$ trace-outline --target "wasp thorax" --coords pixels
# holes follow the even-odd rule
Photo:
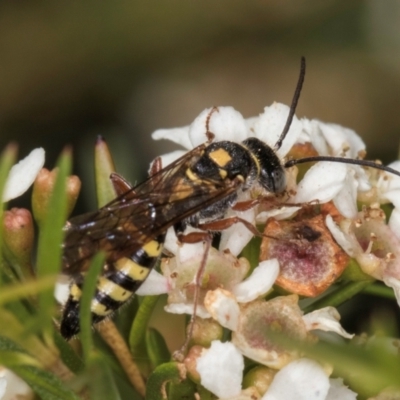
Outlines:
[[[202,155],[191,169],[198,177],[203,178],[217,180],[231,179],[232,180],[238,177],[247,178],[249,174],[252,174],[255,166],[251,156],[248,150],[238,143],[227,141],[222,141],[220,142],[213,143],[207,147]]]
[[[254,157],[255,161],[258,165],[258,181],[267,190],[274,193],[280,193],[284,191],[286,187],[286,178],[285,171],[278,157],[273,149],[259,139],[253,137],[244,141],[243,144],[251,153]]]

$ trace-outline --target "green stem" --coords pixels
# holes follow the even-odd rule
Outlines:
[[[365,288],[363,292],[364,293],[386,298],[394,300],[396,299],[392,288],[386,286],[380,283],[373,283]]]
[[[325,307],[329,306],[336,307],[340,305],[351,298],[355,295],[363,291],[373,282],[369,281],[359,281],[357,282],[349,282],[340,287],[326,296],[314,302],[303,310],[305,314],[306,313]]]

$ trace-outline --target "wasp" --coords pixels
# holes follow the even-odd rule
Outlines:
[[[166,167],[161,168],[160,162],[156,162],[148,179],[133,188],[122,178],[115,174],[111,177],[118,196],[108,204],[96,211],[72,218],[66,225],[63,249],[63,272],[72,276],[73,280],[68,301],[65,305],[60,329],[63,336],[68,340],[79,332],[79,303],[85,273],[93,256],[100,251],[105,252],[105,263],[102,275],[98,279],[96,292],[91,304],[92,320],[95,324],[108,317],[130,299],[162,255],[164,238],[168,229],[173,226],[179,239],[184,242],[193,242],[205,240],[210,237],[209,232],[221,231],[236,223],[242,223],[255,234],[260,234],[254,226],[238,217],[224,218],[227,210],[237,205],[240,194],[257,185],[269,193],[275,195],[283,193],[286,187],[285,169],[300,163],[314,161],[324,161],[343,162],[381,169],[400,176],[399,172],[371,161],[346,159],[338,157],[312,157],[289,161],[283,164],[276,154],[290,128],[305,76],[305,61],[302,57],[300,75],[286,124],[278,141],[273,148],[256,138],[249,138],[241,143],[226,141],[213,142],[214,135],[208,130],[208,124],[214,109],[210,113],[206,122],[206,135],[208,140]],[[194,232],[184,235],[187,225],[200,228],[200,232]]]

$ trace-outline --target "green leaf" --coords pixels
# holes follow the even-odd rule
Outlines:
[[[115,198],[116,194],[114,188],[110,179],[110,174],[115,171],[115,166],[111,154],[107,145],[103,138],[99,137],[96,143],[94,157],[95,171],[96,189],[98,205],[100,208]]]
[[[90,398],[98,400],[117,400],[121,399],[117,386],[108,364],[103,357],[97,356],[92,357],[89,363],[88,372],[90,375],[89,385],[90,387]]]
[[[17,152],[17,146],[14,144],[9,144],[1,154],[0,163],[0,202],[2,202],[4,189],[5,184],[10,170],[15,161]],[[3,206],[1,206],[0,209],[0,252],[3,247]],[[2,284],[2,274],[0,274],[0,287]],[[0,253],[0,260],[2,258]]]
[[[88,362],[93,347],[92,332],[92,322],[91,303],[94,296],[97,283],[97,279],[103,267],[105,258],[104,253],[98,253],[92,259],[87,273],[84,282],[82,290],[82,297],[80,303],[80,337],[82,345],[83,355],[84,360]]]
[[[73,391],[67,388],[63,382],[50,373],[34,367],[19,367],[11,366],[10,369],[25,381],[42,400],[82,400]]]
[[[8,302],[16,301],[41,292],[41,291],[48,290],[53,288],[57,278],[57,275],[49,275],[42,278],[32,281],[10,285],[5,288],[3,288],[0,294],[0,305],[4,304]]]
[[[155,368],[171,359],[171,356],[164,338],[159,331],[154,328],[148,328],[146,335],[146,343],[147,353],[149,357],[152,367]]]
[[[39,236],[36,271],[39,279],[53,276],[59,272],[61,263],[61,256],[62,250],[61,246],[63,239],[63,227],[66,221],[67,213],[66,179],[70,172],[71,166],[71,155],[69,151],[63,151],[57,164],[59,168],[53,192],[50,199],[48,211],[40,229]],[[52,320],[55,306],[55,300],[52,287],[48,289],[40,292],[39,299],[39,312],[44,336],[47,340],[51,340],[54,327]]]
[[[26,353],[18,351],[10,351],[0,350],[0,359],[1,365],[11,368],[14,366],[28,366],[41,367],[37,360],[32,357]]]
[[[146,400],[164,400],[163,394],[165,391],[165,386],[167,383],[177,385],[182,385],[185,381],[184,389],[186,397],[187,395],[187,383],[185,375],[186,375],[183,365],[176,362],[170,362],[161,365],[155,369],[149,377],[147,384]],[[176,397],[174,394],[174,397],[167,397],[170,399],[174,399],[181,398],[183,397]],[[191,398],[190,396],[184,398]],[[193,393],[194,396],[194,390]]]
[[[84,365],[81,359],[73,349],[63,337],[57,332],[55,332],[54,341],[60,353],[60,356],[65,365],[74,373],[76,374],[84,370]]]
[[[376,339],[360,344],[358,344],[356,339],[351,342],[324,342],[320,341],[317,343],[301,342],[288,337],[277,331],[269,330],[267,334],[269,339],[286,348],[299,351],[306,356],[320,362],[322,365],[329,364],[334,365],[334,374],[346,380],[350,387],[354,389],[367,398],[390,386],[399,387],[399,358],[393,340],[389,338],[384,338],[380,341]]]
[[[151,316],[153,310],[158,300],[159,296],[145,296],[142,301],[135,318],[133,321],[129,337],[129,344],[132,355],[137,361],[139,366],[144,369],[148,367],[148,356],[146,350],[146,345],[145,340],[146,332],[149,320]]]

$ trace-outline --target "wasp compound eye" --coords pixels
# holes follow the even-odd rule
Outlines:
[[[264,188],[273,193],[280,193],[284,191],[286,186],[286,181],[284,169],[278,157],[273,149],[259,139],[253,137],[244,141],[243,144],[250,152],[253,156],[258,168],[258,181]]]
[[[283,192],[286,188],[286,175],[284,170],[280,165],[280,168],[277,168],[272,171],[271,171],[269,176],[264,176],[263,170],[262,172],[261,170],[260,183],[270,191],[278,194]]]

